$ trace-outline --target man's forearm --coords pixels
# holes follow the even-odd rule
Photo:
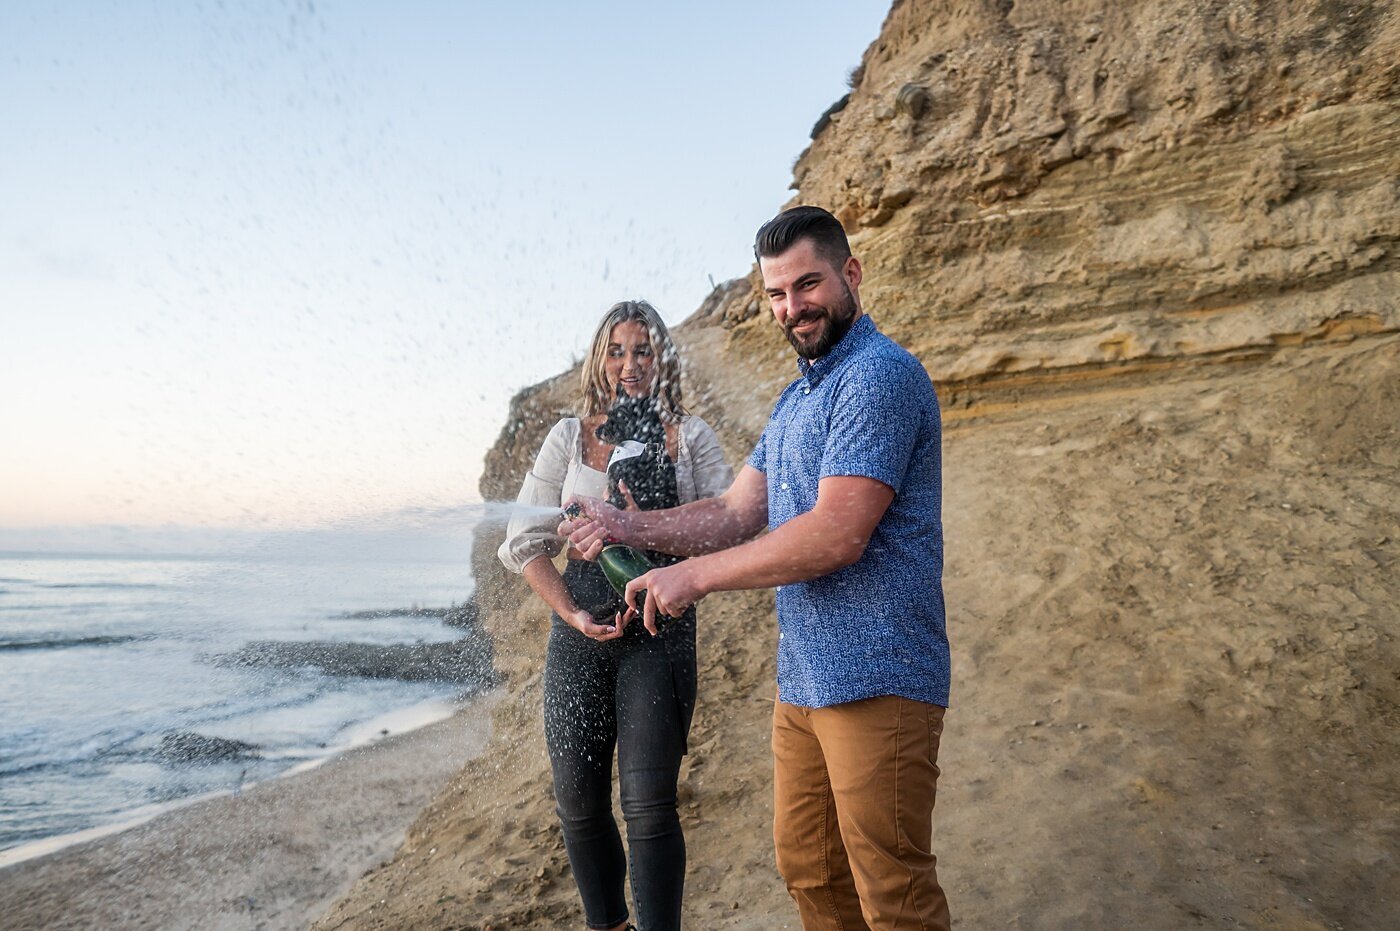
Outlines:
[[[650,571],[628,583],[629,604],[641,610],[644,623],[653,634],[656,612],[674,616],[706,595],[718,591],[762,588],[811,580],[853,565],[862,558],[877,526],[893,501],[895,490],[879,480],[861,476],[828,476],[819,481],[818,499],[813,509],[787,521],[770,533],[755,540]],[[739,511],[766,523],[768,515],[763,501],[754,506],[757,471],[747,469],[736,482],[738,501],[748,501],[750,506]],[[634,598],[644,588],[647,594],[645,604],[638,606]]]
[[[628,543],[644,548],[683,557],[691,557],[727,549],[750,539],[762,529],[762,525],[755,526],[753,520],[727,506],[723,498],[706,498],[675,508],[656,511],[627,511]]]
[[[856,562],[864,552],[865,540],[857,538],[847,540],[832,532],[829,522],[815,512],[809,512],[792,520],[761,538],[691,560],[687,564],[706,592],[727,591],[773,587],[817,578]]]

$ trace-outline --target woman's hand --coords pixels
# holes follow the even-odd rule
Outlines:
[[[615,639],[623,635],[626,625],[626,620],[619,615],[615,616],[614,623],[609,625],[599,625],[588,611],[577,609],[567,614],[561,616],[569,625],[591,639],[601,642]]]
[[[578,516],[565,519],[556,530],[558,534],[568,538],[569,544],[586,559],[595,561],[606,543],[614,542],[627,543],[629,511],[620,510],[600,499],[579,496],[569,500],[568,505],[577,507],[580,512]],[[622,486],[622,490],[631,510],[636,510],[629,491]]]

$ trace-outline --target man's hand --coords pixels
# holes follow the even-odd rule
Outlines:
[[[656,619],[658,615],[669,617],[680,617],[687,608],[708,594],[690,563],[683,562],[672,566],[651,570],[628,583],[623,597],[629,609],[623,616],[624,623],[640,613],[646,630],[653,635],[657,634]],[[646,595],[645,604],[639,609],[636,603],[637,593],[643,590]]]
[[[627,527],[627,512],[618,509],[600,499],[581,496],[575,496],[565,506],[576,506],[581,512],[579,516],[565,519],[556,531],[569,539],[569,545],[576,549],[585,559],[596,560],[606,542],[626,542]],[[630,494],[627,495],[630,504]]]

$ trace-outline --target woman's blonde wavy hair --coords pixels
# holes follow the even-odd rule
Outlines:
[[[685,413],[682,403],[681,370],[680,357],[668,329],[653,306],[644,300],[618,302],[604,315],[594,335],[589,354],[581,369],[582,415],[586,417],[606,412],[615,399],[607,384],[604,366],[613,330],[619,324],[634,321],[640,322],[646,327],[656,367],[656,376],[651,391],[663,420],[677,423]]]

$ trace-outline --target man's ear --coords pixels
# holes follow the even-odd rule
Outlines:
[[[859,259],[853,255],[848,257],[843,265],[842,271],[842,275],[849,287],[853,290],[858,288],[863,278],[863,270]]]

